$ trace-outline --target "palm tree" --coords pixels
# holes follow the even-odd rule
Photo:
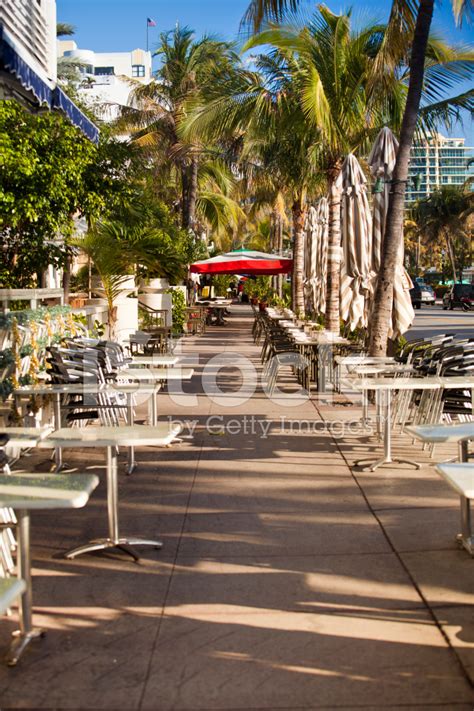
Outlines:
[[[384,124],[386,99],[376,82],[370,82],[379,50],[383,45],[383,26],[371,24],[357,32],[352,30],[350,14],[335,15],[321,5],[308,24],[279,27],[273,26],[250,40],[247,46],[252,47],[259,44],[267,44],[281,52],[290,52],[293,58],[298,57],[298,69],[297,88],[306,126],[312,126],[320,135],[317,159],[320,171],[325,173],[330,200],[329,229],[328,292],[326,314],[326,325],[329,330],[339,331],[340,244],[341,240],[340,213],[342,185],[339,179],[344,156],[368,144],[368,138]]]
[[[57,58],[57,75],[59,80],[63,82],[72,83],[78,82],[80,78],[80,69],[87,65],[80,59],[62,56]],[[69,37],[74,35],[76,30],[75,26],[67,23],[58,22],[56,25],[56,37]]]
[[[316,127],[308,125],[299,99],[298,84],[300,74],[297,57],[293,57],[282,51],[277,50],[271,55],[262,55],[255,58],[256,71],[250,71],[243,68],[215,89],[215,98],[195,108],[186,122],[185,135],[191,140],[198,135],[204,136],[210,141],[234,137],[243,143],[239,161],[245,171],[250,169],[252,179],[257,185],[271,182],[276,207],[277,196],[284,190],[292,213],[294,270],[293,275],[293,305],[296,311],[304,313],[303,272],[304,231],[308,196],[314,190],[317,179],[316,160],[319,132]],[[271,176],[271,181],[265,181],[265,176]]]
[[[386,222],[381,266],[378,281],[371,327],[369,352],[373,356],[386,354],[393,299],[393,278],[398,262],[402,236],[405,194],[411,148],[417,124],[423,92],[426,56],[435,0],[420,0],[416,13],[416,21],[409,64],[410,71],[408,88],[396,162],[392,180],[392,188]],[[452,0],[454,13],[457,20],[471,12],[473,8],[472,0]],[[470,97],[472,109],[472,91]]]
[[[56,27],[56,36],[59,37],[66,36],[70,36],[74,35],[76,30],[75,26],[68,23],[57,22]]]
[[[282,20],[287,11],[295,11],[299,4],[299,0],[252,0],[243,18],[242,24],[251,26],[255,32],[259,31],[264,21],[272,20],[277,22]]]
[[[412,36],[409,80],[396,164],[392,181],[392,192],[387,216],[381,267],[375,301],[376,305],[371,325],[370,354],[374,355],[386,353],[388,333],[390,325],[393,296],[393,276],[397,265],[403,225],[405,187],[408,175],[408,167],[411,147],[417,123],[422,96],[426,54],[434,7],[434,0],[422,0],[416,5],[410,0],[394,0],[387,34],[390,39],[401,37],[405,34]],[[256,30],[265,19],[280,19],[286,9],[294,10],[299,4],[299,0],[252,0],[243,21],[253,23]],[[473,0],[451,0],[455,17],[458,22],[464,17],[471,18],[474,10]],[[396,50],[398,43],[388,42],[383,57],[389,70],[392,59],[392,70],[400,60],[400,49]],[[467,95],[465,105],[470,101]],[[472,109],[472,92],[470,92],[471,102]]]
[[[114,335],[117,315],[116,300],[122,292],[129,274],[134,272],[136,277],[142,275],[163,276],[175,282],[184,276],[182,258],[177,245],[158,228],[147,225],[145,221],[133,218],[127,221],[125,213],[120,220],[100,221],[83,236],[72,241],[72,245],[85,253],[93,264],[101,280],[101,286],[98,291],[106,298],[109,315],[109,332],[111,339]]]
[[[454,186],[443,186],[425,199],[418,202],[412,210],[414,220],[417,225],[422,237],[427,245],[437,245],[444,243],[452,271],[454,283],[458,281],[458,267],[462,270],[465,255],[470,249],[470,232],[469,228],[474,209],[474,194]]]
[[[228,74],[237,60],[231,44],[206,37],[195,41],[193,30],[177,26],[173,31],[163,33],[160,38],[160,44],[155,54],[162,62],[155,79],[146,85],[136,82],[132,92],[130,106],[123,108],[119,127],[133,130],[132,142],[150,151],[156,163],[157,172],[164,170],[170,179],[180,183],[181,225],[187,229],[195,227],[199,185],[199,172],[203,159],[202,147],[198,141],[191,143],[183,141],[179,134],[181,123],[186,116],[187,108],[190,103],[201,99],[218,84],[222,76]],[[226,201],[224,196],[220,201],[221,210]]]

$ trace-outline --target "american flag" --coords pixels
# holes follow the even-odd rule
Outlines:
[[[150,27],[154,27],[156,26],[156,22],[151,18],[147,18],[147,26]]]

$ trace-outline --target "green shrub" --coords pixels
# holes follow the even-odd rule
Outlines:
[[[231,275],[227,275],[223,274],[221,275],[217,275],[212,277],[212,286],[214,286],[214,290],[215,296],[227,296],[228,294],[227,290],[229,287],[231,282],[236,282],[236,278]]]
[[[71,279],[70,288],[71,293],[84,292],[88,292],[89,288],[89,265],[82,265],[76,273],[71,275]],[[94,274],[96,274],[96,270],[94,269]]]
[[[170,289],[166,292],[171,294],[172,306],[173,333],[178,335],[183,333],[184,331],[186,320],[186,299],[182,289]]]

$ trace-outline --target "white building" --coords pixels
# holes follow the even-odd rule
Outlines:
[[[81,81],[78,87],[81,98],[96,109],[103,120],[110,121],[117,117],[119,110],[119,106],[127,105],[129,96],[135,82],[147,84],[152,79],[152,59],[151,52],[140,49],[136,49],[130,52],[100,53],[85,49],[79,49],[74,41],[61,39],[58,43],[58,56],[74,59],[81,63],[78,67],[81,77]]]

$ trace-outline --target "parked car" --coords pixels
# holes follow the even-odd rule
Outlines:
[[[420,309],[422,304],[435,305],[436,295],[433,289],[430,285],[424,283],[416,282],[413,287],[410,291],[411,300],[414,308]]]
[[[443,310],[458,308],[462,308],[465,310],[470,310],[474,308],[474,285],[470,284],[455,284],[443,297]]]

